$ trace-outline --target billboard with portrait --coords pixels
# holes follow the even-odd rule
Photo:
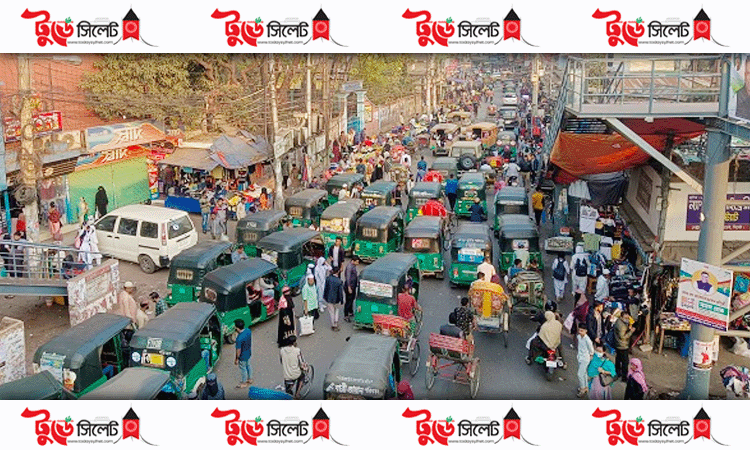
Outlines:
[[[750,54],[734,54],[731,61],[730,76],[730,88],[728,106],[729,117],[735,119],[750,122]]]

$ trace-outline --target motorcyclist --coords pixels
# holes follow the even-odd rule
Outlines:
[[[536,337],[531,341],[528,355],[526,359],[528,365],[540,354],[545,354],[548,349],[556,349],[558,357],[564,362],[561,344],[561,336],[563,327],[554,311],[548,310],[544,314],[545,321],[540,327]],[[564,363],[563,370],[568,366]]]

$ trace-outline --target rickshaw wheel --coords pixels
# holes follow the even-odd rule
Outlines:
[[[433,367],[431,363],[428,363],[427,370],[426,368],[425,377],[426,387],[429,391],[433,388],[437,375],[437,371],[435,367]]]
[[[504,347],[507,348],[508,346],[508,339],[509,329],[510,319],[510,315],[507,311],[503,313],[503,331]]]
[[[311,389],[314,378],[314,369],[313,365],[309,364],[307,366],[307,370],[305,370],[305,378],[303,383],[299,390],[298,395],[300,399],[304,399],[309,393]]]
[[[480,366],[478,360],[473,363],[474,365],[474,372],[473,377],[470,377],[470,394],[472,399],[476,398],[478,391],[480,383]]]
[[[230,334],[225,336],[225,339],[226,343],[230,344],[234,344],[236,341],[237,336],[237,332],[235,331]]]
[[[415,324],[414,337],[418,336],[421,331],[422,326],[423,322],[423,311],[417,310],[414,311]]]
[[[421,358],[421,347],[419,341],[416,341],[414,348],[412,350],[410,360],[410,373],[412,377],[415,376],[418,371]]]

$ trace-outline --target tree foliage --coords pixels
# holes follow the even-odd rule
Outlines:
[[[350,79],[361,79],[366,90],[368,98],[375,104],[384,103],[400,97],[414,93],[415,84],[413,78],[409,73],[409,65],[415,62],[415,56],[392,54],[359,54],[356,58],[350,72]]]
[[[202,107],[201,97],[195,89],[188,70],[189,61],[180,55],[151,55],[109,54],[95,64],[97,71],[86,75],[81,83],[81,87],[85,90],[90,108],[103,118],[110,119],[117,117],[163,119],[169,116],[178,116],[189,122],[200,116]]]

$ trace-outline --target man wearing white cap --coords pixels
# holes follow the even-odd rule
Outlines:
[[[123,286],[123,291],[120,292],[118,296],[118,306],[119,310],[118,314],[130,318],[135,323],[137,323],[137,317],[139,308],[132,295],[136,292],[136,286],[130,281],[126,281]]]
[[[610,271],[607,269],[603,269],[601,273],[597,279],[596,285],[595,296],[595,300],[601,302],[606,302],[610,295],[609,292],[609,285]]]

